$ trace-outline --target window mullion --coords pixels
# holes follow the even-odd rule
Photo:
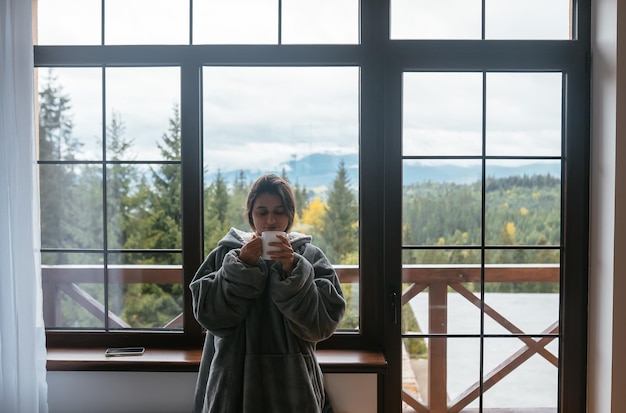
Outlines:
[[[182,195],[182,228],[183,266],[184,286],[189,285],[196,270],[200,265],[203,259],[202,240],[203,205],[202,196],[203,192],[202,147],[201,118],[201,69],[198,63],[192,61],[181,65],[181,125]],[[201,331],[199,324],[195,321],[191,307],[191,291],[185,287],[184,292],[184,328],[190,342],[199,342],[198,337]]]

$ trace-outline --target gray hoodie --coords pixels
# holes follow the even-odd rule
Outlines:
[[[315,355],[315,344],[331,336],[342,319],[346,305],[336,273],[331,264],[320,249],[312,244],[310,236],[294,232],[288,234],[295,256],[292,274],[285,278],[280,263],[261,259],[252,267],[239,260],[240,247],[252,238],[252,233],[232,228],[201,265],[189,286],[192,292],[194,316],[207,331],[195,395],[194,412],[237,413],[307,413],[332,412],[323,384],[323,377]]]

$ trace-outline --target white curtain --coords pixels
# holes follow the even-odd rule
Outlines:
[[[46,353],[42,307],[41,273],[40,268],[39,203],[35,145],[33,44],[32,35],[32,0],[0,0],[0,413],[14,413],[47,412]]]

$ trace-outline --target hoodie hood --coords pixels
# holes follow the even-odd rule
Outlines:
[[[243,231],[233,227],[231,227],[228,233],[218,242],[218,246],[226,246],[230,248],[241,248],[246,243],[251,240],[254,233],[253,232]],[[287,234],[290,242],[294,250],[295,250],[301,246],[312,241],[312,236],[293,231]]]

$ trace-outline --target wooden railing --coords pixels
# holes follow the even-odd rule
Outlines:
[[[63,321],[61,309],[61,298],[63,293],[99,320],[104,320],[105,305],[80,287],[81,284],[104,284],[104,267],[84,265],[69,265],[49,266],[43,265],[42,271],[44,318],[46,327],[67,327]],[[107,267],[107,280],[109,284],[117,284],[122,285],[139,283],[156,284],[181,284],[183,280],[182,267],[174,265],[169,266],[165,265],[152,266],[146,265],[137,266],[133,265],[112,265]],[[357,283],[359,279],[359,272],[357,266],[335,266],[336,270],[342,283]],[[131,326],[112,311],[107,311],[109,328],[131,328]],[[182,328],[183,317],[182,313],[175,316],[165,325],[160,328],[167,329],[173,329]]]
[[[401,302],[405,306],[420,292],[428,291],[428,337],[428,393],[425,398],[420,398],[407,389],[402,389],[402,398],[405,405],[405,412],[430,413],[455,413],[470,410],[463,410],[483,393],[502,380],[535,354],[539,354],[554,366],[558,368],[558,358],[544,347],[558,335],[558,320],[554,321],[538,334],[539,339],[532,338],[496,310],[480,299],[480,295],[471,292],[464,284],[469,283],[480,283],[483,276],[485,283],[521,283],[525,282],[546,283],[559,283],[560,274],[559,265],[489,265],[483,268],[478,265],[472,266],[407,266],[403,268],[402,281],[408,286],[403,292]],[[447,299],[450,290],[454,290],[473,305],[484,310],[485,316],[491,318],[524,343],[524,347],[510,356],[491,371],[485,373],[482,384],[477,381],[454,399],[449,401],[447,389],[447,342],[448,308]],[[540,409],[527,409],[523,411],[545,411]]]
[[[483,392],[492,387],[537,353],[557,368],[559,359],[545,348],[558,334],[558,319],[537,335],[539,339],[532,338],[501,314],[480,299],[480,295],[471,292],[464,284],[469,283],[480,283],[483,277],[485,283],[497,282],[502,283],[524,282],[555,283],[559,281],[560,271],[558,265],[541,264],[537,265],[489,265],[482,268],[478,265],[449,266],[435,265],[405,265],[402,271],[402,282],[407,288],[403,291],[401,303],[406,306],[417,294],[427,291],[428,305],[429,331],[423,333],[428,335],[428,395],[422,399],[404,388],[402,398],[407,412],[428,413],[460,413]],[[447,390],[447,325],[448,313],[447,296],[452,289],[473,305],[484,310],[485,316],[490,317],[524,343],[525,347],[513,354],[490,372],[486,372],[482,384],[476,382],[453,400],[449,400]],[[76,303],[100,319],[104,319],[105,306],[78,286],[83,283],[103,284],[104,278],[104,269],[91,266],[43,266],[42,271],[44,299],[44,317],[47,326],[63,326],[60,308],[61,295],[65,294]],[[144,283],[174,284],[182,283],[182,270],[180,266],[109,266],[108,271],[108,281],[121,284]],[[359,271],[357,266],[336,266],[341,284],[359,283]],[[115,313],[108,311],[108,324],[110,328],[126,328],[131,327]],[[182,314],[178,314],[162,328],[182,328]]]
[[[81,265],[62,265],[60,266],[42,266],[43,301],[44,319],[46,327],[67,327],[64,322],[61,310],[61,298],[63,293],[99,320],[104,320],[105,308],[104,304],[85,291],[80,285],[87,284],[105,285],[104,267]],[[181,284],[183,279],[181,266],[172,265],[168,266],[163,265],[153,266],[113,265],[107,267],[107,280],[109,284],[117,284],[122,285],[138,283]],[[109,328],[130,328],[131,326],[112,311],[108,310],[107,315]],[[182,314],[177,314],[162,329],[173,329],[182,328]]]

